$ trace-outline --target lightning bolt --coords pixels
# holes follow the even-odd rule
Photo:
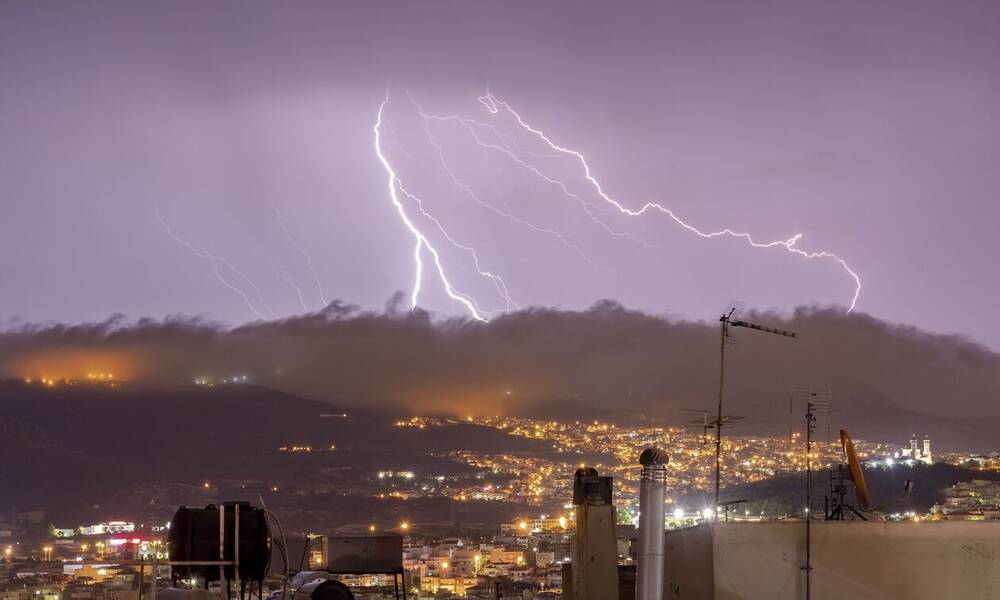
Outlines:
[[[201,259],[208,260],[213,270],[215,279],[242,298],[250,310],[262,320],[270,319],[257,308],[251,300],[249,295],[241,288],[233,283],[223,275],[220,264],[241,279],[254,290],[258,299],[263,307],[272,316],[269,318],[277,318],[277,314],[273,311],[264,298],[259,288],[252,281],[225,258],[198,250],[194,245],[174,233],[158,211],[154,211],[157,219],[169,237],[189,250]]]
[[[566,235],[554,229],[536,226],[532,223],[514,215],[509,206],[503,210],[484,200],[478,195],[472,187],[458,178],[447,161],[442,147],[437,142],[430,129],[431,116],[426,114],[418,103],[410,96],[411,100],[424,121],[424,130],[427,140],[436,151],[442,167],[455,186],[463,190],[473,201],[487,209],[515,223],[539,233],[554,237],[563,245],[576,253],[592,266],[596,268],[612,271],[610,268],[597,264],[577,245],[571,242]],[[495,132],[497,136],[522,152],[518,147],[514,138],[501,133],[490,125],[483,124]],[[538,157],[557,157],[553,154],[547,155],[533,154]]]
[[[376,123],[373,128],[375,152],[388,177],[387,183],[390,198],[404,224],[414,237],[416,242],[414,252],[415,274],[414,285],[411,294],[411,308],[417,308],[423,277],[423,266],[422,254],[424,249],[429,253],[447,295],[464,306],[474,319],[485,322],[487,319],[475,300],[467,294],[457,291],[450,282],[444,268],[438,251],[409,217],[399,195],[404,194],[411,199],[416,198],[404,191],[400,179],[382,150],[382,131],[384,111],[389,101],[388,93],[379,107]]]
[[[309,308],[307,307],[301,287],[291,278],[285,269],[278,264],[272,259],[270,257],[266,257],[272,268],[277,278],[287,283],[295,291],[301,307],[304,312],[309,312]]]
[[[493,117],[503,112],[511,116],[520,128],[545,145],[546,152],[533,152],[519,144],[517,138],[502,131],[495,125],[453,115],[427,114],[414,99],[410,98],[424,122],[424,131],[428,141],[437,153],[441,166],[454,185],[479,205],[513,222],[536,232],[552,236],[577,253],[593,266],[598,266],[569,237],[555,229],[540,227],[515,215],[508,205],[505,211],[480,197],[471,186],[460,179],[447,161],[444,150],[434,137],[430,128],[431,122],[456,123],[464,128],[485,152],[494,151],[504,155],[527,172],[555,187],[566,197],[575,201],[591,221],[613,236],[628,239],[647,247],[657,247],[631,233],[617,230],[597,216],[594,211],[618,213],[631,218],[639,218],[649,213],[658,213],[666,216],[675,224],[703,239],[730,237],[742,240],[753,248],[781,248],[790,253],[808,259],[825,259],[835,261],[854,281],[854,290],[847,312],[855,310],[862,287],[860,278],[844,259],[832,252],[803,250],[797,245],[803,236],[800,232],[787,239],[764,242],[757,241],[750,233],[727,228],[714,231],[703,231],[679,217],[673,210],[657,202],[647,202],[637,209],[629,207],[610,196],[593,174],[590,164],[581,152],[556,143],[543,131],[531,125],[507,103],[488,92],[477,99]],[[458,241],[425,206],[423,200],[405,187],[382,150],[382,130],[384,122],[384,111],[389,99],[388,94],[380,105],[374,130],[376,153],[387,173],[390,197],[404,224],[416,238],[414,254],[415,272],[411,304],[417,306],[423,280],[424,250],[429,254],[448,296],[463,305],[475,319],[483,321],[497,312],[484,311],[473,296],[456,290],[448,278],[438,251],[410,217],[404,205],[404,199],[426,220],[430,222],[451,246],[470,255],[474,266],[479,275],[490,280],[501,298],[506,302],[506,310],[518,307],[501,277],[483,268],[478,254],[472,246]],[[527,161],[524,156],[547,159],[568,157],[576,161],[582,168],[584,178],[597,198],[593,201],[572,190],[568,184]],[[483,130],[492,133],[494,142],[482,136]],[[400,145],[403,155],[413,157]]]
[[[411,193],[400,183],[398,187],[400,192],[414,203],[419,211],[425,218],[433,223],[445,239],[455,247],[467,253],[471,256],[474,266],[479,275],[489,279],[501,297],[507,304],[506,310],[521,308],[510,296],[506,284],[500,276],[482,268],[477,251],[473,247],[465,245],[459,242],[448,232],[437,218],[424,209],[423,200]],[[477,306],[477,310],[483,311]],[[474,301],[470,296],[470,301]]]
[[[595,215],[591,209],[601,209],[584,198],[570,190],[564,182],[548,175],[535,166],[525,161],[507,147],[490,142],[481,137],[476,127],[483,127],[496,131],[493,127],[474,120],[451,115],[444,116],[422,113],[422,117],[428,120],[443,122],[455,122],[466,128],[478,145],[484,148],[495,150],[507,156],[521,167],[529,171],[546,182],[559,188],[564,195],[576,201],[591,221],[603,229],[612,236],[629,239],[646,247],[653,247],[653,245],[627,232],[617,231]]]
[[[287,241],[303,258],[308,269],[312,275],[322,303],[324,307],[329,304],[324,289],[317,271],[314,267],[309,253],[297,243],[292,236],[283,220],[280,212],[276,205],[271,205],[279,225],[285,236]],[[301,302],[302,298],[302,293],[298,286],[293,283],[299,295]],[[302,305],[304,310],[308,311],[303,300]]]
[[[479,275],[490,280],[499,295],[506,303],[506,310],[521,308],[512,298],[502,277],[485,269],[481,265],[480,259],[476,249],[460,242],[452,236],[438,219],[425,209],[422,199],[412,193],[399,182],[398,187],[399,192],[412,202],[424,218],[433,223],[444,238],[454,247],[470,255],[475,269]],[[397,146],[407,155],[412,157],[398,141]],[[477,304],[476,309],[481,312],[485,312]],[[476,303],[474,299],[469,295],[470,302]]]
[[[780,247],[791,253],[810,259],[830,259],[839,264],[855,283],[855,289],[847,312],[853,311],[856,306],[862,287],[860,278],[847,262],[836,254],[828,251],[812,252],[800,249],[796,245],[803,235],[798,233],[786,240],[779,240],[767,242],[757,242],[747,232],[738,232],[728,228],[709,232],[702,231],[683,220],[670,209],[656,202],[647,202],[637,210],[628,208],[611,197],[605,192],[600,183],[592,174],[590,166],[582,153],[555,143],[542,131],[531,126],[507,103],[488,92],[477,100],[493,115],[497,115],[501,107],[515,119],[520,127],[534,135],[552,150],[577,159],[583,168],[584,176],[602,200],[621,213],[631,217],[639,217],[650,211],[657,211],[667,216],[678,225],[702,238],[709,239],[724,236],[744,239],[752,248],[767,248]],[[531,171],[541,175],[537,169],[528,166]]]

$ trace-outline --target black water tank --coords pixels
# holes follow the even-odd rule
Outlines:
[[[227,502],[222,505],[225,528],[224,561],[234,561],[234,533],[237,508],[239,513],[239,558],[240,580],[260,580],[266,576],[271,554],[271,539],[268,522],[264,510],[257,508],[246,502]],[[204,508],[191,508],[180,506],[170,523],[167,543],[169,561],[218,561],[220,542],[220,507],[211,504]],[[198,577],[210,581],[219,581],[219,566],[178,565],[173,567],[173,573],[182,578]],[[224,573],[227,579],[235,579],[234,566],[227,566]]]

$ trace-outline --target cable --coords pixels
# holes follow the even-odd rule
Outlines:
[[[273,518],[277,526],[281,540],[280,548],[282,557],[284,569],[284,580],[282,588],[282,595],[281,600],[286,600],[288,590],[290,583],[290,568],[287,549],[287,541],[279,518],[274,512],[267,508],[262,495],[258,494],[259,499],[266,518],[268,517]],[[308,548],[308,540],[306,545]]]

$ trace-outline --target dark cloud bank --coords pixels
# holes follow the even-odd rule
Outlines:
[[[403,412],[437,411],[465,414],[538,412],[547,409],[567,419],[577,414],[636,412],[677,421],[695,416],[676,409],[713,407],[717,390],[719,339],[718,324],[656,317],[604,301],[583,312],[531,309],[505,315],[487,324],[460,319],[438,320],[423,312],[399,311],[392,302],[382,315],[335,302],[322,312],[290,319],[228,328],[193,317],[129,323],[119,316],[102,323],[74,325],[22,325],[0,332],[0,376],[21,377],[61,371],[77,377],[82,369],[108,365],[133,380],[158,385],[186,383],[197,377],[220,378],[246,372],[255,383],[339,405],[397,409]],[[794,340],[738,329],[736,345],[727,353],[728,404],[735,413],[748,415],[745,433],[788,431],[789,389],[801,386],[833,389],[835,399],[833,425],[854,427],[856,437],[873,437],[902,442],[912,433],[930,434],[943,446],[991,449],[1000,445],[996,432],[1000,419],[1000,355],[958,336],[936,335],[836,309],[802,307],[790,315],[762,313],[744,315],[750,319],[797,331],[801,338]]]

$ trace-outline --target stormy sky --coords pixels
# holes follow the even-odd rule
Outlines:
[[[447,295],[428,248],[434,248],[453,288],[494,315],[518,305],[582,310],[603,297],[655,314],[712,318],[732,299],[788,315],[799,305],[847,306],[856,284],[836,260],[803,258],[779,246],[761,250],[728,235],[704,240],[660,213],[625,218],[598,194],[575,157],[554,150],[503,110],[493,114],[476,97],[492,92],[560,147],[581,151],[606,194],[632,211],[656,201],[703,233],[730,228],[765,243],[803,234],[795,248],[837,253],[863,282],[857,311],[936,332],[960,333],[996,349],[998,183],[1000,148],[1000,6],[993,2],[638,2],[625,8],[606,2],[127,3],[5,2],[0,7],[0,321],[7,323],[100,321],[117,312],[132,318],[198,314],[229,325],[306,313],[337,297],[377,311],[398,290],[413,292],[415,239],[390,199],[386,168],[375,152],[373,125],[385,97],[383,152],[409,193],[403,208],[426,239],[421,305],[441,318],[469,316],[467,308]],[[425,120],[424,114],[475,119],[482,140],[509,151],[482,147],[461,120]]]

